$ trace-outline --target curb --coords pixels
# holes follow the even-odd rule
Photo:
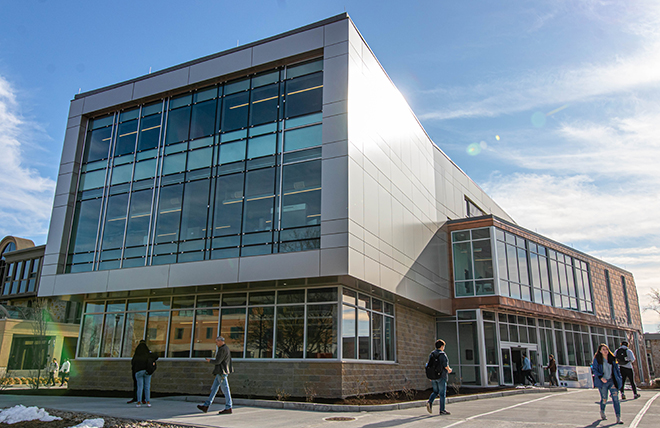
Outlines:
[[[252,399],[238,399],[233,399],[233,403],[240,406],[309,411],[326,412],[371,412],[401,410],[405,409],[425,407],[427,400],[423,400],[391,404],[373,405],[340,405],[313,403],[276,401]],[[567,387],[554,387],[552,388],[522,388],[514,390],[450,397],[446,400],[447,404],[523,394],[553,392],[563,392],[567,391]],[[163,397],[162,399],[174,401],[198,402],[203,402],[208,397],[202,396],[174,396],[170,397]]]

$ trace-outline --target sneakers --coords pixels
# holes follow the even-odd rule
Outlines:
[[[146,405],[147,407],[151,407],[151,406],[150,402],[147,402]]]
[[[232,414],[232,410],[231,408],[227,408],[223,410],[218,413],[219,414]]]
[[[441,411],[440,410],[439,415],[450,415],[451,413],[445,410]]]
[[[428,413],[432,414],[432,404],[431,402],[427,402],[426,405],[426,409]]]
[[[617,416],[616,424],[623,424],[625,423],[621,420],[620,416]]]
[[[626,397],[624,393],[621,394],[621,399],[624,400],[626,399]]]
[[[197,408],[204,413],[207,413],[208,411],[208,406],[202,405],[197,405]]]
[[[641,395],[639,394],[634,394],[634,399],[638,399]]]
[[[137,402],[136,407],[139,407],[137,408],[141,407],[141,402]]]
[[[605,420],[607,419],[604,411],[601,411],[600,414],[601,420]]]

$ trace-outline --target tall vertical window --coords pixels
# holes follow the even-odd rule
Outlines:
[[[175,263],[317,249],[320,245],[320,229],[323,60],[319,59],[275,69],[244,78],[207,87],[90,120],[84,146],[75,212],[65,272],[74,272]]]
[[[628,292],[626,285],[625,277],[621,275],[621,281],[624,298],[625,305],[626,309],[627,320],[628,324],[632,324],[632,319],[631,314]]]
[[[608,270],[604,270],[605,275],[606,287],[608,297],[608,301],[610,310],[610,316],[612,320],[615,320],[616,318],[614,307],[611,284],[610,275]]]
[[[456,297],[483,295],[491,295],[495,294],[493,274],[493,260],[491,247],[490,228],[485,228],[471,230],[452,232],[455,294]]]

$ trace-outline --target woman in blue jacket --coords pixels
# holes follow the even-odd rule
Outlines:
[[[606,344],[600,344],[594,358],[592,365],[592,372],[594,376],[594,386],[599,389],[601,398],[600,405],[600,415],[602,420],[606,419],[605,411],[607,400],[608,390],[611,396],[617,420],[616,424],[624,424],[621,420],[620,404],[618,394],[619,385],[622,385],[622,378],[619,367],[614,356]]]

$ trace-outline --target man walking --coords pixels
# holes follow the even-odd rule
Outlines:
[[[68,379],[70,370],[70,362],[68,358],[67,357],[60,368],[61,386],[66,382],[68,383]]]
[[[56,359],[54,357],[52,362],[49,366],[48,371],[49,377],[46,383],[46,384],[50,386],[54,386],[56,385],[55,378],[57,375],[59,371],[59,365]]]
[[[436,397],[439,397],[440,408],[439,415],[448,415],[451,413],[445,410],[446,390],[448,375],[453,372],[449,365],[448,358],[444,351],[446,343],[439,338],[435,343],[436,348],[429,356],[429,360],[426,366],[427,370],[427,376],[432,382],[433,391],[426,405],[427,411],[432,414],[432,405]]]
[[[219,414],[232,414],[232,401],[229,387],[227,379],[228,375],[233,372],[231,354],[228,346],[226,345],[224,337],[220,336],[216,338],[216,344],[218,348],[214,359],[207,358],[206,361],[215,365],[213,372],[215,377],[209,398],[201,405],[196,406],[203,412],[206,413],[209,407],[214,401],[216,394],[220,388],[225,396],[225,409],[219,412]]]
[[[526,380],[530,380],[531,384],[531,385],[535,385],[536,381],[532,375],[532,370],[531,361],[527,355],[528,354],[524,354],[523,358],[522,373],[524,377],[523,382],[524,385],[526,382]]]
[[[634,354],[628,347],[628,341],[622,341],[620,348],[617,349],[615,353],[616,358],[619,365],[622,377],[622,383],[620,387],[622,401],[626,399],[624,391],[624,387],[627,379],[630,381],[635,399],[639,398],[641,394],[638,394],[634,378],[634,372],[632,364],[636,360]]]

